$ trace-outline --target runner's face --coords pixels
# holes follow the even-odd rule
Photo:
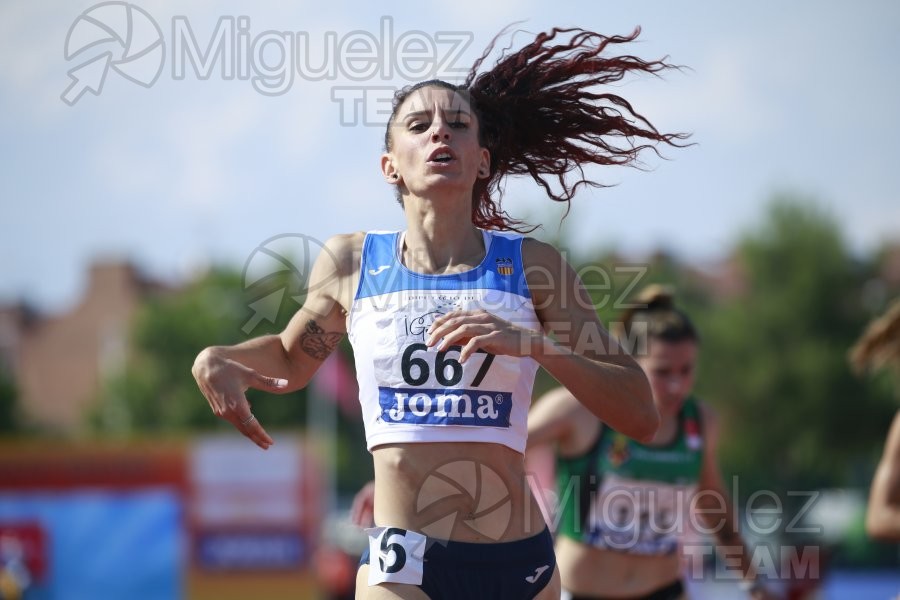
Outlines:
[[[686,398],[693,389],[698,348],[696,341],[688,340],[673,343],[651,338],[645,355],[636,358],[648,378],[651,386],[655,403],[660,414],[671,416],[677,414]]]
[[[454,187],[469,194],[479,173],[486,174],[489,166],[489,152],[479,144],[477,120],[468,102],[459,93],[440,87],[425,87],[413,92],[398,109],[391,130],[392,147],[383,159],[383,168],[394,170],[390,173],[386,170],[384,174],[390,178],[395,171],[400,177],[396,180],[414,194],[423,195],[431,186]]]

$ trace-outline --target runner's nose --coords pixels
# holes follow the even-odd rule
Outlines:
[[[437,119],[433,125],[431,137],[432,141],[449,141],[450,137],[450,129],[447,123],[442,120],[444,119]]]

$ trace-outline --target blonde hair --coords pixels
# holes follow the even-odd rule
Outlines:
[[[900,299],[896,299],[883,315],[870,323],[860,338],[849,351],[849,359],[851,364],[859,374],[867,370],[875,370],[889,365],[896,369],[900,370]]]

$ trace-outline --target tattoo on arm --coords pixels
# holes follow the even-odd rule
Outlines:
[[[325,360],[335,348],[343,337],[343,333],[330,333],[321,328],[314,320],[309,320],[306,325],[305,331],[300,337],[301,349],[316,360]]]

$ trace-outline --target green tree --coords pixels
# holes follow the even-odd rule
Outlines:
[[[867,319],[861,293],[865,270],[849,254],[834,220],[811,203],[792,197],[778,197],[771,205],[763,226],[746,234],[736,249],[748,283],[747,293],[715,310],[698,313],[698,321],[705,336],[698,390],[718,405],[728,432],[721,445],[726,470],[741,474],[749,489],[766,487],[781,490],[856,484],[864,484],[871,472],[858,467],[872,464],[878,452],[878,433],[892,412],[889,398],[882,391],[852,375],[845,355]]]
[[[0,371],[0,434],[6,434],[18,432],[20,429],[18,418],[18,396],[16,388],[12,381],[4,374]]]
[[[181,290],[152,297],[141,307],[132,327],[129,353],[121,372],[106,382],[97,409],[91,414],[91,423],[96,430],[107,433],[152,433],[230,427],[227,423],[215,417],[201,395],[191,374],[191,366],[197,354],[206,346],[236,344],[250,337],[278,331],[290,318],[288,302],[298,306],[285,294],[280,295],[285,305],[265,314],[276,317],[275,322],[253,319],[252,299],[245,297],[240,272],[218,267]],[[276,397],[268,395],[265,401],[259,401],[263,394],[250,390],[247,398],[254,402],[254,412],[267,423],[290,426],[302,423],[305,415],[302,399],[305,395],[303,391]],[[248,323],[258,325],[245,334]]]

